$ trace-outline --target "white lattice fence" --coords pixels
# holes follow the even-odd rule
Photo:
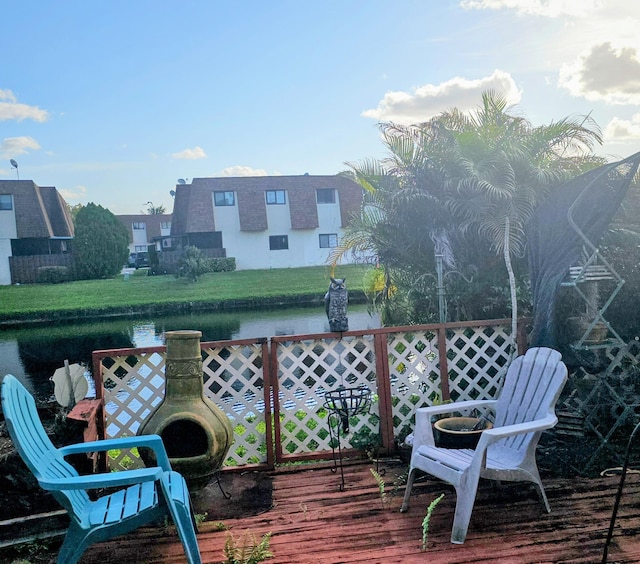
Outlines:
[[[205,356],[203,363],[205,394],[222,406],[232,423],[234,430],[234,441],[226,461],[226,465],[260,464],[267,461],[266,411],[264,397],[263,359],[260,343],[232,345],[204,348]]]
[[[497,325],[489,325],[480,327],[469,327],[447,330],[447,342],[446,346],[448,363],[448,373],[450,396],[453,401],[460,401],[482,399],[492,399],[498,396],[511,357],[509,352],[510,346],[509,331],[505,326]]]
[[[415,410],[420,407],[433,405],[443,400],[438,334],[432,329],[412,332],[392,333],[388,335],[388,351],[394,427],[395,435],[404,437],[412,428],[415,422]],[[484,326],[446,329],[448,385],[451,399],[457,401],[472,399],[492,399],[498,395],[509,360],[508,328],[500,325],[482,325]]]
[[[392,333],[388,335],[388,351],[393,417],[393,425],[396,437],[399,433],[404,435],[413,428],[415,421],[414,415],[417,408],[434,404],[441,400],[441,384],[437,337],[436,333],[429,331],[416,332]]]
[[[327,412],[323,405],[325,392],[343,386],[347,388],[362,386],[369,388],[375,396],[377,392],[373,340],[371,336],[281,341],[277,342],[278,380],[278,396],[280,415],[281,446],[285,454],[300,454],[331,450],[329,431],[327,424]],[[372,426],[377,434],[378,419],[377,402],[374,402],[369,416],[356,416],[351,418],[351,438],[363,428]]]
[[[380,413],[391,413],[395,437],[412,424],[416,407],[434,404],[442,398],[442,386],[438,332],[444,330],[435,326],[417,327],[410,331],[386,332],[386,351],[376,351],[375,342],[384,347],[385,338],[378,340],[375,329],[370,334],[344,335],[340,338],[329,336],[274,337],[271,341],[271,355],[276,355],[279,417],[273,417],[271,406],[265,403],[264,366],[271,366],[266,345],[258,341],[203,343],[204,393],[223,409],[233,423],[235,440],[225,465],[263,464],[269,460],[267,450],[275,437],[268,436],[267,420],[279,426],[280,442],[276,447],[276,456],[308,456],[331,452],[331,441],[324,404],[325,392],[343,386],[349,388],[363,386],[372,391],[375,398],[369,414],[352,417],[349,434],[343,440],[343,447],[354,446],[356,437],[379,433]],[[101,367],[106,413],[106,435],[110,438],[135,434],[164,398],[165,347],[95,352]],[[446,335],[449,384],[452,398],[461,400],[495,397],[500,389],[508,360],[508,329],[500,325],[454,328],[448,325]],[[136,467],[140,462],[135,452],[111,452],[112,466],[119,468]],[[376,354],[388,356],[388,365],[383,367]],[[377,390],[378,382],[388,382],[389,390]],[[391,407],[380,402],[379,398],[390,398]],[[376,367],[385,373],[376,376]]]
[[[149,352],[140,352],[133,350],[119,351],[118,355],[102,357],[100,361],[102,377],[106,424],[105,429],[106,438],[112,438],[136,435],[142,423],[148,419],[153,411],[161,402],[164,397],[165,377],[164,379],[165,357],[162,349]],[[132,451],[128,450],[113,450],[108,453],[110,469],[129,469],[144,466],[135,449]]]
[[[261,343],[230,345],[211,348],[203,344],[204,393],[226,413],[234,427],[234,442],[225,465],[238,465],[262,463],[266,458],[264,386],[262,368]],[[136,435],[141,426],[163,400],[165,389],[165,350],[163,346],[156,349],[113,351],[113,355],[101,352],[100,357],[106,420],[105,432],[106,438],[112,438]],[[112,469],[129,469],[143,466],[135,450],[109,451],[109,464]]]

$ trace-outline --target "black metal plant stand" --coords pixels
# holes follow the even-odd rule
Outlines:
[[[603,553],[602,564],[607,564],[608,550],[612,539],[616,518],[620,503],[626,477],[629,467],[630,455],[633,443],[640,430],[640,422],[635,427],[631,434],[627,444],[626,454],[623,466],[621,470],[620,480],[617,492],[608,532]]]
[[[354,388],[347,388],[341,387],[336,390],[326,392],[324,406],[328,412],[328,424],[334,465],[331,471],[336,474],[339,466],[341,477],[340,491],[344,491],[345,485],[342,461],[341,437],[349,433],[350,417],[357,415],[365,415],[369,413],[372,401],[371,389],[361,386]],[[336,460],[336,444],[337,442],[338,456]]]

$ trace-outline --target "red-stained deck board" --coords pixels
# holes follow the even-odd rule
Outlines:
[[[618,482],[618,477],[566,480],[544,480],[552,511],[547,515],[532,486],[525,484],[506,484],[497,487],[487,482],[481,483],[465,545],[454,545],[449,542],[456,493],[448,486],[432,480],[422,480],[415,485],[409,512],[399,513],[403,488],[392,496],[394,478],[404,470],[401,465],[392,462],[379,466],[384,475],[389,506],[382,507],[378,488],[367,464],[345,467],[346,492],[339,492],[340,477],[326,468],[289,472],[275,472],[273,482],[273,508],[259,515],[223,520],[235,537],[240,538],[243,532],[252,532],[258,539],[268,532],[272,532],[270,547],[275,556],[265,562],[275,564],[377,564],[405,563],[454,564],[499,562],[508,564],[559,563],[590,564],[600,563]],[[106,564],[111,562],[181,563],[185,560],[174,530],[146,527],[133,534],[90,547],[80,563]],[[609,557],[610,563],[640,563],[640,479],[634,475],[628,477]],[[197,533],[204,563],[224,562],[223,548],[228,532],[214,530],[215,509]],[[443,491],[446,496],[432,515],[427,552],[422,552],[422,523],[428,504]]]

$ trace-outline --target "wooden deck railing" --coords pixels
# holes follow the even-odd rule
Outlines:
[[[372,391],[374,400],[369,414],[352,417],[350,433],[345,440],[349,442],[368,433],[379,434],[382,450],[393,452],[397,437],[411,426],[416,408],[447,399],[460,400],[496,397],[509,361],[510,319],[399,327],[340,333],[276,336],[270,338],[200,343],[203,353],[204,393],[218,404],[230,418],[235,429],[235,440],[225,466],[260,467],[271,468],[280,463],[331,457],[331,444],[323,393],[341,386],[350,387],[365,386]],[[94,351],[93,365],[98,397],[105,403],[105,436],[109,438],[134,434],[164,398],[164,347]],[[116,468],[129,468],[140,464],[136,452],[110,452],[110,465]],[[524,323],[520,323],[518,340],[519,353],[524,350]]]

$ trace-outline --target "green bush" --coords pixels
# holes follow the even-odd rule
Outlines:
[[[56,284],[66,282],[70,280],[69,268],[65,266],[44,266],[39,268],[38,266],[36,282],[42,284]]]
[[[236,270],[236,263],[234,257],[229,257],[227,258],[213,258],[209,259],[210,265],[210,272],[231,272]]]
[[[198,277],[210,271],[209,259],[205,257],[200,249],[194,246],[185,247],[181,258],[177,265],[176,278],[186,278],[194,282],[198,279]]]
[[[202,250],[194,246],[187,246],[184,250],[181,258],[177,265],[176,275],[177,279],[183,277],[195,281],[203,274],[211,272],[228,272],[235,271],[236,267],[235,258],[208,258],[203,254]]]

